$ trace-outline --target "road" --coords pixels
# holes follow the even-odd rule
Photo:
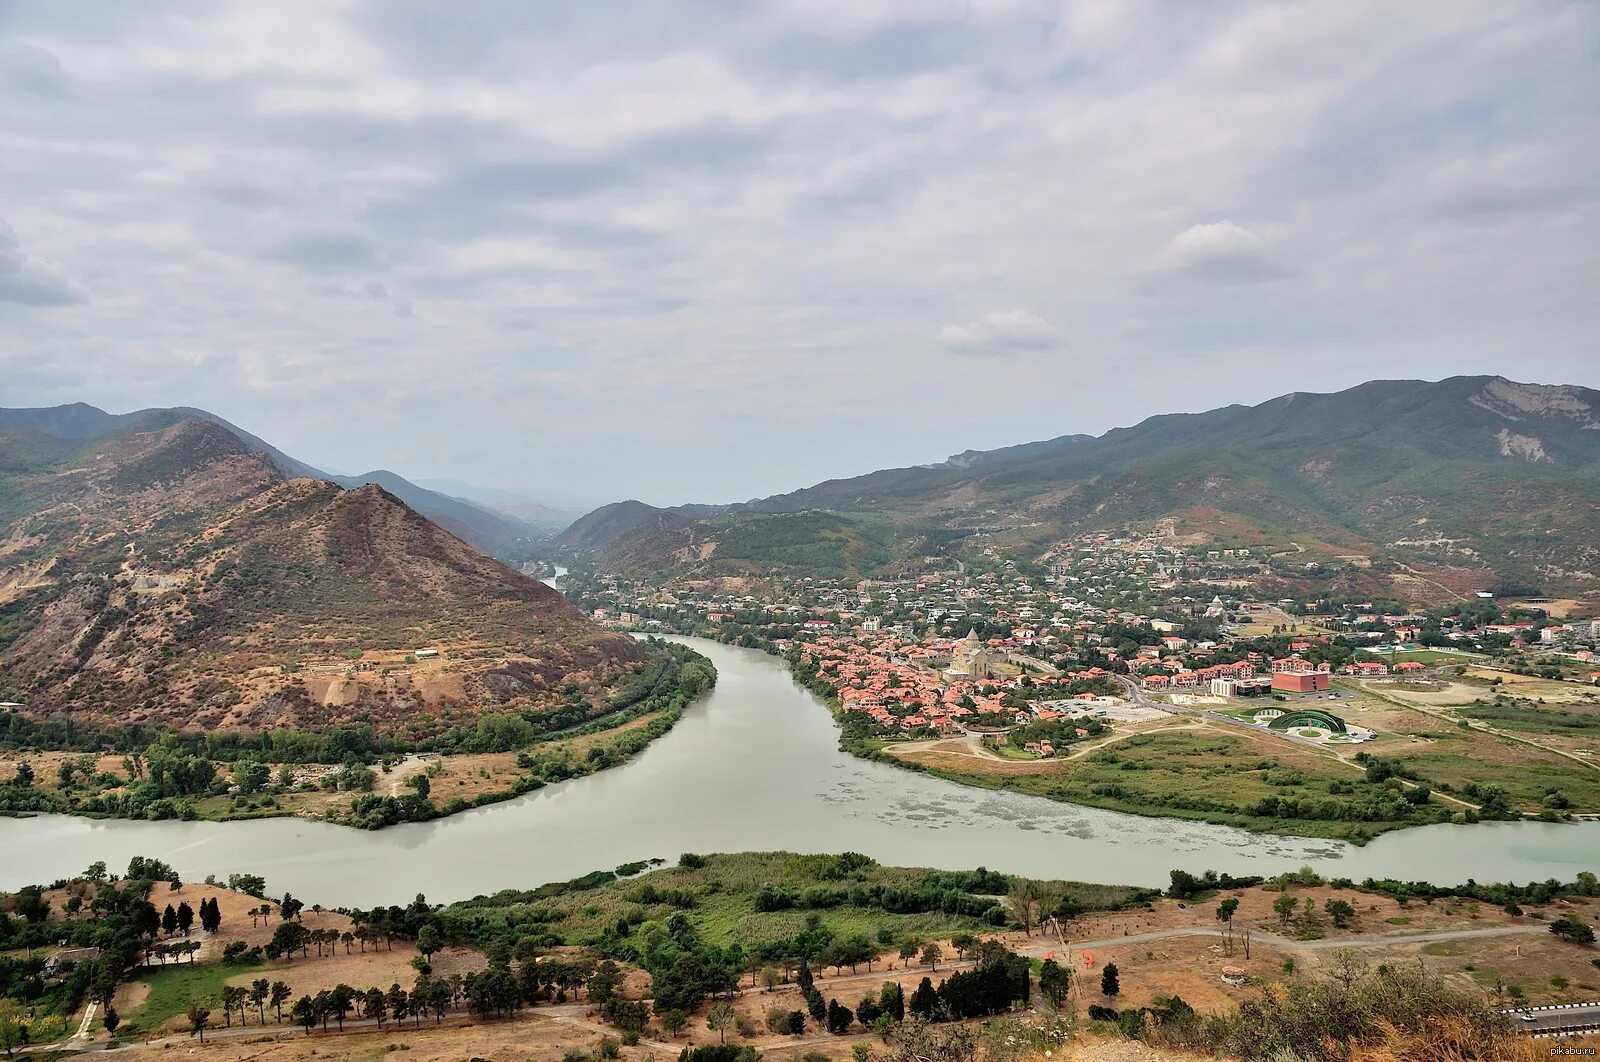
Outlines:
[[[1572,1031],[1600,1027],[1600,1002],[1530,1009],[1514,1009],[1505,1011],[1522,1031],[1532,1034]]]

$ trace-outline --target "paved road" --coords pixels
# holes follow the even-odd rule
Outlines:
[[[1509,1010],[1505,1012],[1512,1017],[1521,1030],[1530,1034],[1559,1032],[1600,1026],[1600,1003],[1590,1003],[1567,1007]]]

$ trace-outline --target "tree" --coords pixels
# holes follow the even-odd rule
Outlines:
[[[905,999],[902,986],[896,982],[885,982],[880,992],[879,1003],[881,1014],[890,1017],[892,1021],[897,1022],[902,1021],[905,1016]]]
[[[424,960],[431,962],[431,956],[443,946],[438,931],[430,924],[424,924],[417,934],[416,945]]]
[[[598,964],[588,982],[589,999],[593,1003],[602,1005],[617,993],[622,981],[621,970],[614,961],[608,959]]]
[[[1071,979],[1071,971],[1057,963],[1054,959],[1045,959],[1041,966],[1039,977],[1040,990],[1054,1008],[1059,1009],[1070,991]]]
[[[1287,926],[1297,907],[1297,902],[1294,896],[1288,893],[1282,893],[1273,902],[1273,910],[1277,915],[1281,925]]]
[[[20,915],[30,924],[39,924],[47,921],[51,908],[50,902],[43,897],[42,889],[36,885],[20,888],[15,895],[13,908]]]
[[[671,1037],[675,1038],[681,1034],[688,1022],[688,1015],[681,1010],[670,1009],[656,1013],[656,1018],[664,1033]]]
[[[163,911],[161,919],[161,927],[164,934],[170,936],[176,932],[178,925],[178,914],[172,905],[168,903]]]
[[[373,987],[367,990],[363,997],[363,1009],[367,1018],[375,1020],[381,1030],[387,1015],[387,1007],[385,995],[382,989]]]
[[[908,939],[900,945],[898,953],[899,957],[905,965],[909,966],[910,961],[915,958],[921,949],[921,945],[916,939]]]
[[[234,773],[234,782],[240,795],[253,795],[265,787],[270,777],[270,771],[266,764],[254,759],[248,759],[240,762],[236,767]]]
[[[1009,898],[1022,923],[1026,935],[1031,935],[1034,909],[1039,900],[1039,889],[1032,880],[1021,876],[1013,877]]]
[[[105,1009],[102,1020],[103,1026],[108,1034],[114,1034],[120,1023],[120,1017],[114,1007],[108,1004]]]
[[[329,1006],[336,1019],[342,1033],[344,1019],[353,1005],[355,995],[354,991],[350,986],[341,983],[329,992]]]
[[[942,957],[942,950],[937,942],[930,942],[921,949],[921,963],[937,972],[938,964]]]
[[[289,998],[292,993],[287,984],[282,981],[275,981],[270,985],[269,1003],[275,1010],[277,1023],[281,1023],[283,1019],[282,1006]]]
[[[1120,992],[1119,972],[1115,963],[1107,963],[1102,970],[1101,987],[1101,994],[1110,997],[1116,997]]]
[[[16,1046],[23,1044],[26,1040],[27,1029],[21,1020],[22,1009],[20,1003],[8,998],[0,997],[0,1048],[3,1048],[7,1057],[11,1057]]]
[[[422,1002],[414,1000],[395,981],[386,993],[386,1001],[389,1010],[397,1024],[402,1024],[406,1016],[412,1012],[412,1004]],[[417,1011],[420,1015],[420,1005]]]
[[[184,936],[188,935],[195,921],[195,910],[186,902],[181,902],[176,911],[176,919],[178,928]]]
[[[826,1013],[826,1025],[829,1032],[835,1035],[843,1035],[854,1021],[854,1014],[850,1009],[839,1004],[835,998],[828,1002]]]
[[[210,1008],[200,998],[196,997],[190,1000],[185,1011],[185,1015],[190,1025],[192,1036],[197,1036],[200,1042],[204,1043],[204,1032],[209,1022],[211,1014]]]
[[[222,991],[221,1002],[224,1010],[225,1026],[231,1028],[231,1014],[234,1009],[241,1009],[247,996],[247,992],[244,988],[235,986],[225,986]],[[244,1020],[241,1016],[241,1025]]]
[[[911,1015],[924,1021],[934,1020],[939,1008],[939,998],[930,978],[925,976],[913,993],[907,1008]]]
[[[1565,916],[1550,923],[1549,932],[1564,940],[1583,945],[1592,944],[1596,941],[1596,933],[1592,927],[1570,916]]]
[[[249,992],[249,1000],[258,1010],[258,1022],[264,1025],[265,1020],[264,1015],[265,1009],[270,993],[270,982],[265,978],[259,978],[252,981]]]
[[[707,1014],[706,1023],[708,1028],[719,1033],[719,1043],[725,1043],[726,1031],[735,1025],[735,1014],[732,1005],[725,1001],[720,1001],[712,1005]]]
[[[291,1006],[291,1021],[302,1026],[306,1035],[310,1035],[319,1018],[313,999],[308,995],[303,995]]]
[[[1216,910],[1216,919],[1226,924],[1231,924],[1240,903],[1238,898],[1230,897],[1220,902]]]
[[[601,1008],[601,1014],[603,1018],[623,1031],[637,1034],[643,1032],[649,1023],[650,1009],[643,1000],[629,1000],[618,994],[614,994]]]
[[[1330,920],[1335,927],[1343,929],[1348,927],[1356,916],[1356,907],[1347,900],[1339,899],[1328,899],[1325,904],[1325,908]]]

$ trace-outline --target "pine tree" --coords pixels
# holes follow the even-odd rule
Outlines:
[[[1109,997],[1115,997],[1120,993],[1119,972],[1115,963],[1107,963],[1102,972],[1101,987],[1102,994]]]

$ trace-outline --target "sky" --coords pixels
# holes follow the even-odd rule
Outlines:
[[[5,0],[0,13],[0,405],[203,406],[318,467],[463,481],[539,497],[729,502],[960,452],[1134,423],[1147,416],[1347,387],[1368,379],[1494,373],[1525,381],[1600,385],[1600,6],[1587,0],[1282,3],[983,0],[779,0],[773,3],[215,2]]]

